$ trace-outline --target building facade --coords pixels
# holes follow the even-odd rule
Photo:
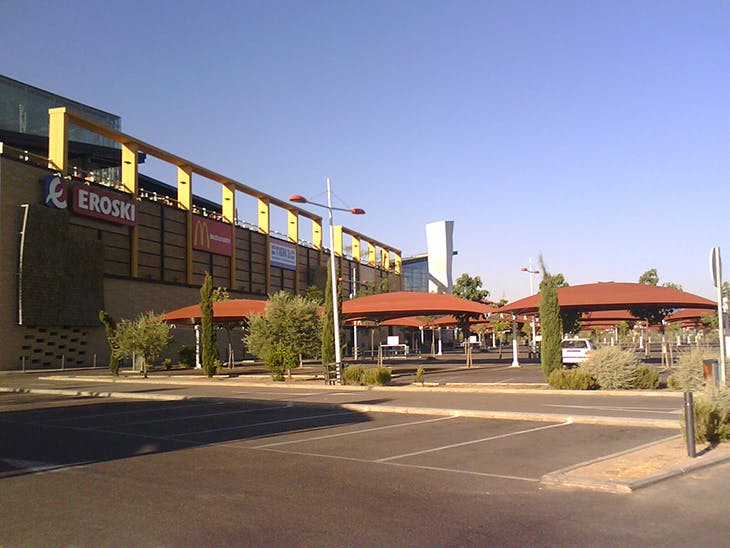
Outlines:
[[[232,298],[264,298],[279,289],[301,294],[311,285],[324,286],[329,252],[334,252],[345,289],[355,279],[361,281],[400,280],[400,251],[340,225],[336,227],[332,251],[323,248],[321,217],[120,132],[117,124],[88,118],[66,107],[53,106],[46,112],[48,137],[42,143],[19,132],[5,132],[0,143],[0,229],[5,236],[0,246],[0,370],[90,366],[94,363],[106,364],[109,355],[104,330],[97,317],[102,309],[117,319],[132,318],[149,309],[160,313],[199,302],[199,288],[207,271],[212,275],[215,286],[227,288]],[[140,176],[137,166],[149,154],[171,164],[178,172],[175,186]],[[192,189],[197,175],[221,184],[221,204],[196,198]],[[244,223],[237,218],[236,198],[241,192],[256,198],[258,224]],[[285,208],[290,226],[286,236],[269,229],[270,208]],[[72,141],[73,128],[100,135],[104,140]],[[311,242],[300,238],[300,219],[311,225]],[[81,158],[92,169],[78,168],[77,159]],[[176,338],[186,338],[191,334],[176,333]]]

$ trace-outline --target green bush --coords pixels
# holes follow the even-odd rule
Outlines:
[[[419,366],[416,372],[415,377],[415,381],[413,382],[423,384],[424,380],[425,372],[425,370],[423,366]]]
[[[284,381],[284,373],[288,370],[296,366],[298,360],[298,356],[290,347],[283,343],[279,342],[269,346],[264,356],[264,361],[267,368],[270,372],[273,380],[280,381]]]
[[[363,382],[368,385],[385,385],[389,383],[391,379],[391,373],[390,369],[383,367],[376,368],[370,368],[366,369],[364,375]]]
[[[676,373],[675,373],[668,375],[667,382],[667,386],[672,389],[679,390],[681,389],[681,383]]]
[[[587,359],[581,363],[581,367],[596,380],[601,389],[612,390],[634,388],[637,377],[637,369],[640,363],[634,352],[629,350],[622,350],[617,347],[608,346],[593,350]]]
[[[182,345],[178,351],[179,359],[180,364],[186,367],[195,367],[195,349],[192,347],[186,345]]]
[[[639,389],[644,389],[653,390],[658,388],[660,383],[660,374],[652,367],[645,364],[640,364],[636,371],[636,376],[634,388]]]
[[[580,390],[591,390],[597,387],[595,380],[583,369],[579,367],[574,369],[560,369],[552,371],[548,379],[548,384],[553,388],[559,389]]]
[[[728,422],[730,418],[730,404],[727,391],[709,390],[703,393],[698,393],[694,399],[693,411],[695,424],[695,442],[700,443],[707,443],[716,444],[730,439],[730,426]],[[686,433],[683,416],[682,421],[682,432]]]
[[[347,385],[362,385],[365,373],[365,371],[363,367],[359,365],[350,365],[345,367],[341,377],[343,377],[342,382]]]
[[[172,359],[170,358],[165,358],[163,362],[163,365],[165,369],[169,371],[172,367]]]
[[[671,376],[673,385],[668,383],[670,387],[681,390],[703,391],[705,384],[703,365],[703,360],[710,360],[718,358],[717,354],[706,349],[696,348],[680,353],[674,368],[674,372]]]

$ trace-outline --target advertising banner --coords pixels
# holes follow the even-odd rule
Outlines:
[[[193,227],[193,248],[196,250],[204,251],[220,255],[232,256],[233,226],[229,224],[216,221],[198,216],[194,216]]]
[[[272,267],[277,267],[289,270],[296,270],[296,244],[279,241],[274,242],[273,239],[270,243],[270,263]]]

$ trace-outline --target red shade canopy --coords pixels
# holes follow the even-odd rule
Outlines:
[[[268,301],[264,300],[236,299],[231,299],[213,303],[213,312],[214,322],[219,323],[234,321],[240,321],[252,314],[263,314]],[[200,305],[196,304],[175,310],[167,313],[163,315],[162,319],[167,322],[174,323],[185,323],[194,324],[199,322],[201,316]]]
[[[599,282],[599,283],[571,286],[559,288],[557,292],[559,305],[563,309],[585,311],[612,310],[627,310],[631,308],[646,306],[658,306],[670,308],[690,308],[713,309],[717,306],[714,301],[692,294],[672,288],[634,283],[610,282]],[[539,309],[539,293],[508,304],[501,308],[499,312],[526,313],[536,313]]]
[[[450,295],[419,292],[406,292],[400,291],[360,297],[344,302],[341,309],[345,318],[362,319],[377,321],[409,316],[423,316],[466,313],[480,315],[493,311],[491,307],[485,304],[460,298]]]

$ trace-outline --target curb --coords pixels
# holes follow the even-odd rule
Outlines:
[[[77,376],[73,375],[50,375],[37,378],[41,380],[58,381],[72,380],[81,382],[142,383],[169,385],[219,386],[225,384],[247,387],[265,387],[269,388],[310,390],[314,388],[331,391],[368,391],[389,392],[396,391],[419,392],[487,393],[556,395],[577,395],[586,396],[655,397],[682,398],[682,392],[665,391],[591,390],[555,390],[548,388],[548,384],[534,383],[529,384],[521,383],[512,384],[502,383],[459,383],[431,384],[427,383],[423,386],[414,384],[399,386],[370,386],[328,385],[322,380],[309,379],[286,382],[276,382],[268,380],[254,381],[241,380],[237,377],[222,376],[211,379],[205,376],[190,376],[183,378],[170,377],[128,378]],[[259,376],[269,378],[268,374]]]
[[[478,410],[396,406],[347,403],[332,403],[287,401],[292,407],[342,409],[364,413],[371,412],[442,416],[521,421],[585,424],[611,426],[620,426],[671,429],[677,429],[677,420],[661,419],[643,419],[624,417],[578,415],[573,416],[557,414]],[[187,401],[217,398],[205,397],[147,393],[100,391],[88,391],[68,389],[19,388],[0,387],[0,392],[11,393],[57,395],[80,397],[112,398],[166,401]]]
[[[630,480],[602,480],[586,475],[582,476],[571,473],[596,463],[608,461],[617,457],[633,453],[669,441],[665,439],[649,443],[645,445],[568,467],[543,475],[540,481],[542,485],[552,488],[584,489],[617,494],[629,494],[635,491],[675,477],[718,464],[730,461],[730,452],[723,452],[701,456],[677,466],[673,466],[664,470],[641,478]],[[682,436],[678,435],[668,439],[675,439]]]
[[[196,397],[173,395],[147,393],[143,394],[139,393],[115,392],[103,391],[87,391],[68,389],[54,389],[32,388],[8,387],[0,387],[0,393],[36,394],[43,395],[60,395],[76,397],[111,398],[137,399],[142,400],[165,401],[178,401],[199,399]]]

